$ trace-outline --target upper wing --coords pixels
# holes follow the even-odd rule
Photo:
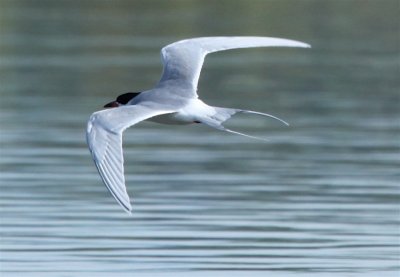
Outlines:
[[[197,86],[201,70],[205,56],[209,53],[226,50],[238,48],[265,47],[274,47],[278,46],[289,47],[311,47],[308,44],[293,40],[279,38],[265,37],[254,37],[247,36],[243,37],[206,37],[183,40],[165,46],[161,51],[162,59],[164,67],[162,76],[159,84],[162,85],[166,82],[178,82],[179,85],[191,87],[195,96]]]
[[[92,114],[88,122],[87,129],[87,142],[94,161],[100,175],[107,188],[122,207],[129,213],[132,209],[129,197],[126,190],[125,184],[123,160],[122,141],[122,134],[125,129],[139,122],[154,116],[174,112],[169,110],[156,109],[140,105],[131,105],[99,111]]]

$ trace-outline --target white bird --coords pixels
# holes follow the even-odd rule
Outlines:
[[[307,48],[311,46],[302,42],[287,39],[267,37],[203,37],[183,40],[170,44],[161,49],[161,53],[163,64],[163,72],[160,80],[154,88],[143,92],[122,94],[114,101],[105,105],[107,109],[96,112],[91,115],[87,126],[87,142],[96,166],[101,177],[106,186],[116,200],[130,214],[132,209],[125,184],[123,160],[122,139],[122,134],[125,129],[141,121],[147,120],[165,124],[182,124],[201,123],[217,129],[245,136],[251,136],[227,129],[221,124],[236,113],[248,113],[271,117],[287,124],[286,122],[272,115],[253,111],[209,106],[199,99],[197,93],[197,87],[201,69],[206,55],[213,52],[239,48],[264,47],[302,47]]]

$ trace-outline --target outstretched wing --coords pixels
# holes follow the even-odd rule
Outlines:
[[[126,190],[124,174],[122,142],[122,134],[125,129],[139,122],[154,116],[174,112],[167,110],[150,108],[142,105],[131,105],[99,111],[92,114],[88,122],[87,129],[87,142],[94,161],[100,175],[104,183],[112,195],[124,209],[129,213],[132,209],[129,197]]]
[[[209,53],[226,50],[240,48],[265,47],[275,47],[279,46],[286,47],[311,47],[308,44],[293,40],[279,38],[265,37],[255,37],[245,36],[243,37],[205,37],[182,40],[165,46],[161,51],[162,59],[164,67],[162,76],[159,85],[162,86],[166,83],[172,82],[183,87],[190,87],[194,93],[190,97],[197,97],[196,90],[201,70],[205,56]]]

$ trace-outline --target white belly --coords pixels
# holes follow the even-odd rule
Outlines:
[[[182,125],[195,123],[193,119],[191,118],[186,118],[181,115],[182,114],[176,113],[172,113],[170,114],[166,114],[157,116],[147,119],[147,121],[156,122],[156,123],[172,125]]]
[[[183,125],[186,124],[198,123],[202,122],[204,118],[209,118],[207,117],[212,116],[217,112],[214,108],[205,104],[205,103],[198,99],[193,99],[184,107],[178,111],[174,113],[162,115],[151,118],[147,120],[163,124]]]

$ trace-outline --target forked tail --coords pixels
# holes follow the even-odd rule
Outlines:
[[[223,126],[222,123],[229,119],[234,115],[238,113],[250,114],[254,114],[272,118],[277,120],[288,126],[289,126],[289,123],[275,116],[265,113],[258,112],[254,111],[237,109],[225,108],[217,107],[213,107],[217,113],[209,117],[201,119],[201,122],[213,128],[231,133],[236,134],[247,137],[260,140],[268,141],[268,139],[258,137],[246,134],[229,129]]]

